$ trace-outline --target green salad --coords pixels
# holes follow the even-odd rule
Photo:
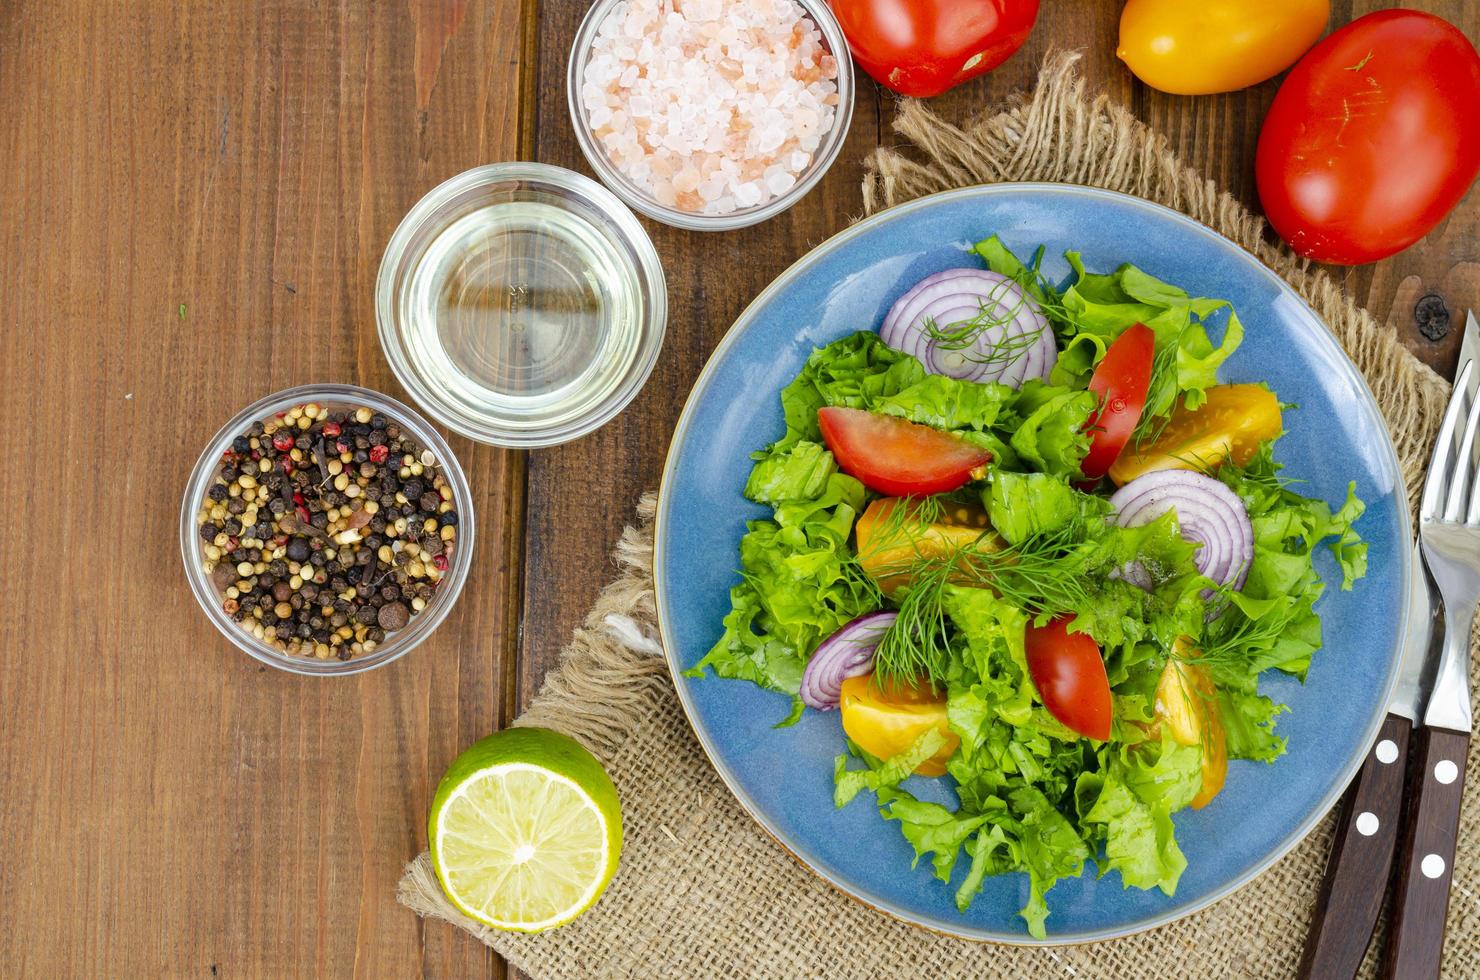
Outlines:
[[[794,698],[783,727],[810,710],[838,713],[842,737],[834,774],[836,806],[874,804],[966,910],[988,875],[1025,872],[1030,894],[1020,913],[1031,936],[1045,937],[1052,885],[1093,865],[1130,886],[1173,894],[1185,865],[1172,814],[1214,800],[1231,764],[1274,763],[1286,747],[1276,724],[1285,707],[1259,692],[1259,675],[1273,669],[1302,679],[1322,639],[1316,603],[1325,586],[1313,563],[1319,545],[1331,549],[1347,590],[1365,573],[1366,547],[1352,527],[1364,510],[1353,485],[1336,505],[1302,495],[1281,473],[1273,451],[1288,410],[1264,384],[1219,384],[1217,371],[1242,341],[1242,325],[1224,300],[1196,298],[1127,264],[1109,273],[1089,272],[1072,251],[1068,284],[1056,289],[1039,271],[1043,250],[1021,262],[994,235],[955,268],[929,277],[901,296],[880,326],[818,348],[781,395],[786,431],[757,453],[743,493],[773,514],[748,523],[722,636],[689,673],[748,681]],[[959,804],[954,809],[914,797],[904,782],[909,776],[949,779]]]

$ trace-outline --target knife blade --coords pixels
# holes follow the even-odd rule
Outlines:
[[[1439,607],[1435,590],[1423,559],[1420,547],[1415,540],[1412,550],[1407,625],[1398,676],[1388,707],[1389,712],[1415,722],[1426,697],[1427,688],[1432,682],[1433,640]]]

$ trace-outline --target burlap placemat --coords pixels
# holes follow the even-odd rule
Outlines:
[[[890,919],[834,891],[783,852],[740,808],[707,762],[676,700],[657,640],[651,574],[653,497],[639,507],[640,528],[628,528],[615,552],[621,576],[605,590],[531,707],[515,724],[554,727],[578,737],[603,759],[624,805],[625,839],[620,871],[597,906],[570,926],[534,937],[491,932],[459,915],[442,897],[424,853],[409,865],[398,896],[408,907],[464,928],[539,980],[594,977],[733,978],[966,977],[1276,978],[1293,975],[1330,840],[1330,818],[1294,851],[1236,894],[1193,916],[1137,937],[1087,946],[1032,949],[993,946],[940,937]],[[1391,428],[1411,488],[1415,490],[1448,388],[1322,274],[1265,241],[1263,222],[1175,159],[1161,139],[1105,98],[1087,95],[1073,71],[1073,55],[1050,56],[1033,96],[966,130],[952,128],[914,102],[903,105],[896,127],[915,149],[875,153],[863,194],[870,211],[937,190],[991,181],[1044,180],[1082,183],[1129,192],[1183,211],[1241,244],[1289,281],[1329,324],[1371,383]],[[1480,961],[1480,795],[1472,791],[1464,808],[1449,919],[1445,977],[1474,978]],[[1480,786],[1480,751],[1470,756],[1469,785]]]

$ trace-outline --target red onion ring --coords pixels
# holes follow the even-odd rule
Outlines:
[[[800,685],[800,695],[805,704],[817,710],[833,710],[839,706],[842,682],[848,678],[870,673],[873,668],[874,652],[884,633],[897,617],[894,611],[877,611],[856,618],[838,629],[818,646],[805,666]]]
[[[1199,572],[1218,585],[1231,584],[1236,591],[1244,585],[1253,555],[1254,540],[1251,522],[1242,500],[1221,481],[1201,473],[1187,470],[1162,470],[1140,476],[1119,489],[1110,499],[1118,524],[1125,527],[1136,527],[1150,522],[1174,509],[1179,530],[1185,539],[1201,545],[1193,558]],[[1123,577],[1135,584],[1150,583],[1149,570],[1141,567],[1124,570]]]
[[[1053,332],[1036,301],[1009,278],[985,270],[962,268],[946,270],[925,278],[900,297],[891,308],[880,329],[880,337],[887,345],[917,358],[928,372],[976,382],[999,382],[1016,388],[1032,377],[1046,381],[1058,354]],[[977,319],[986,309],[994,320],[975,332],[961,349],[946,347],[927,327],[932,324],[942,329]]]

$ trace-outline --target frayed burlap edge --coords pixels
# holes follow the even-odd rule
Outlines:
[[[419,914],[449,921],[497,950],[512,963],[541,978],[601,976],[743,977],[846,976],[1105,976],[1268,977],[1292,975],[1330,834],[1329,818],[1294,852],[1233,898],[1170,926],[1113,943],[1037,950],[984,947],[919,931],[846,901],[797,867],[745,816],[704,761],[678,708],[656,636],[652,575],[652,495],[646,495],[615,552],[621,576],[605,590],[528,711],[516,723],[561,729],[580,739],[613,770],[628,815],[622,872],[595,911],[570,927],[533,937],[487,930],[447,903],[425,853],[408,864],[398,899]],[[1411,495],[1415,493],[1448,388],[1321,272],[1266,240],[1262,221],[1174,158],[1164,141],[1103,96],[1090,96],[1074,71],[1075,54],[1050,54],[1034,94],[965,129],[947,125],[914,101],[902,103],[895,128],[916,145],[912,151],[882,148],[869,158],[863,198],[868,212],[936,191],[985,182],[1034,180],[1081,183],[1136,194],[1182,211],[1235,241],[1292,284],[1331,328],[1368,380],[1389,423]],[[1444,975],[1463,978],[1477,953],[1480,921],[1474,852],[1480,831],[1476,805],[1466,803]],[[679,802],[666,799],[665,764],[697,795]],[[672,831],[662,822],[681,810],[710,835]],[[1476,753],[1467,778],[1480,782]],[[819,916],[837,927],[818,932]],[[1375,972],[1371,952],[1361,975]]]
[[[1389,425],[1412,502],[1416,500],[1428,451],[1448,397],[1449,385],[1403,347],[1393,331],[1382,327],[1326,274],[1283,246],[1268,241],[1266,223],[1211,181],[1183,164],[1168,147],[1167,141],[1103,94],[1090,95],[1075,68],[1079,52],[1050,52],[1031,98],[1018,98],[1004,110],[963,128],[947,123],[915,99],[900,101],[893,128],[913,146],[907,151],[882,146],[867,159],[863,193],[866,214],[928,194],[971,185],[1009,181],[1047,181],[1089,185],[1143,197],[1177,210],[1208,226],[1243,247],[1291,285],[1331,329],[1369,383]]]

